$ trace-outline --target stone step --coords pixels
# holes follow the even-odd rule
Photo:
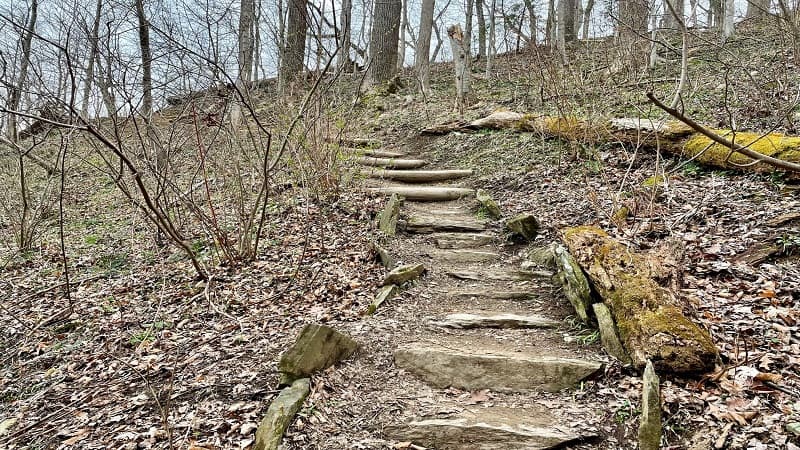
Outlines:
[[[468,344],[469,349],[465,350],[428,343],[413,343],[402,346],[395,351],[394,356],[396,365],[418,376],[431,385],[438,388],[451,387],[468,390],[488,389],[500,392],[515,392],[538,391],[554,392],[575,386],[581,381],[603,368],[600,362],[578,359],[544,355],[539,352],[516,352],[475,343]]]
[[[441,216],[434,216],[413,214],[405,216],[404,223],[405,231],[411,233],[424,234],[438,232],[447,232],[464,231],[468,232],[483,231],[487,228],[487,222],[476,218],[473,216],[453,215]]]
[[[502,300],[529,300],[533,294],[530,290],[500,290],[490,289],[477,290],[449,291],[448,294],[455,297],[468,298],[474,297],[478,298],[482,298]]]
[[[437,247],[443,249],[463,249],[479,247],[495,243],[497,241],[497,237],[493,235],[480,233],[439,233],[431,237]]]
[[[483,312],[479,313],[462,313],[450,314],[439,320],[432,320],[431,324],[441,327],[459,329],[482,328],[554,328],[559,326],[561,322],[538,315],[527,315],[504,313],[490,313]]]
[[[473,170],[370,170],[365,172],[366,175],[373,178],[392,180],[407,183],[426,183],[452,180],[466,177],[472,175]]]
[[[446,272],[449,276],[457,279],[479,281],[530,281],[537,278],[548,278],[553,274],[545,271],[506,270],[481,271],[459,270],[451,270]]]
[[[359,152],[364,156],[379,158],[399,158],[405,156],[405,153],[381,150],[366,149]]]
[[[428,164],[426,160],[410,159],[386,158],[380,158],[364,156],[356,159],[358,163],[365,166],[390,168],[395,169],[415,169]]]
[[[500,255],[493,251],[484,250],[462,249],[445,250],[437,249],[431,249],[425,252],[426,254],[435,260],[451,263],[471,263],[493,261],[499,259]]]
[[[449,201],[474,195],[474,190],[466,188],[437,186],[384,186],[382,187],[367,188],[368,191],[387,195],[396,194],[403,197],[407,200],[414,201]]]
[[[466,408],[448,417],[423,417],[403,424],[387,426],[384,430],[386,436],[394,440],[406,442],[432,449],[445,450],[494,450],[498,449],[515,450],[540,450],[562,448],[568,444],[592,440],[595,436],[570,430],[568,426],[560,425],[551,412],[542,407],[519,409],[497,407],[479,408]]]

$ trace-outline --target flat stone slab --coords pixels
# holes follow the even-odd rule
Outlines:
[[[454,291],[448,292],[448,294],[456,297],[467,298],[474,297],[481,298],[505,300],[527,300],[534,294],[528,290],[503,290],[485,289],[483,290],[476,290]]]
[[[307,324],[303,329],[294,344],[281,356],[278,366],[281,373],[281,384],[286,385],[297,379],[308,377],[317,371],[325,369],[340,361],[349,357],[356,351],[358,344],[348,336],[324,325],[314,324]]]
[[[431,385],[438,388],[452,387],[469,390],[489,389],[500,392],[515,392],[538,391],[554,392],[573,387],[602,368],[600,362],[535,354],[523,352],[516,352],[470,345],[469,351],[425,343],[412,343],[398,348],[394,354],[396,365],[418,376]]]
[[[390,271],[385,277],[382,285],[385,286],[394,284],[399,286],[406,282],[414,280],[420,277],[426,270],[423,264],[409,264],[407,265],[400,266]]]
[[[524,315],[504,313],[483,314],[461,313],[447,315],[442,320],[435,320],[431,322],[434,325],[447,328],[465,329],[476,328],[554,328],[559,326],[560,322],[538,315]]]
[[[425,160],[411,159],[387,158],[380,158],[365,156],[357,159],[358,163],[365,166],[376,167],[380,167],[394,169],[414,169],[424,166],[429,163]]]
[[[465,280],[484,281],[488,280],[493,281],[529,281],[539,277],[545,277],[547,274],[537,272],[518,270],[494,271],[462,271],[455,270],[451,271],[446,271],[447,275],[459,279]]]
[[[271,403],[265,416],[257,428],[253,450],[276,450],[280,447],[284,433],[293,420],[295,415],[300,409],[310,390],[310,379],[302,378],[293,382],[291,386],[283,389],[280,393]]]
[[[501,256],[497,253],[492,251],[465,249],[441,250],[436,249],[427,252],[429,256],[437,260],[453,263],[468,263],[492,261],[496,260]]]
[[[471,216],[458,216],[454,215],[442,216],[437,216],[419,215],[408,215],[405,219],[405,231],[411,233],[425,234],[439,232],[457,232],[464,231],[469,232],[484,231],[487,227],[487,222]]]
[[[384,431],[389,438],[433,449],[444,450],[494,450],[499,449],[522,450],[541,450],[557,448],[594,437],[571,431],[565,426],[555,426],[555,421],[549,412],[543,409],[516,409],[492,407],[466,409],[452,416],[445,418],[438,417],[420,418],[404,424],[387,426]]]
[[[460,198],[474,195],[474,189],[457,187],[435,186],[393,186],[374,187],[366,189],[371,192],[388,195],[397,194],[411,201],[445,201],[456,200]]]
[[[432,237],[436,246],[442,249],[457,249],[474,248],[495,243],[498,239],[494,236],[489,234],[477,233],[439,233]]]

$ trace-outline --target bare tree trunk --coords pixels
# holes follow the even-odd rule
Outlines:
[[[84,76],[85,80],[83,90],[81,109],[81,113],[86,119],[88,116],[89,103],[94,79],[94,71],[95,61],[98,56],[99,50],[99,30],[102,8],[102,0],[97,0],[96,11],[90,35],[90,51]]]
[[[723,22],[722,27],[723,35],[723,39],[727,40],[729,38],[734,34],[734,15],[735,9],[734,4],[734,0],[725,0],[723,7]]]
[[[557,14],[556,7],[556,0],[548,0],[548,13],[546,22],[545,35],[545,41],[551,48],[557,46],[558,42],[557,36],[556,15]]]
[[[295,80],[303,71],[306,41],[308,14],[306,0],[288,0],[288,11],[286,40],[283,50],[281,69],[279,75],[279,88],[282,92],[289,83]]]
[[[484,7],[484,0],[475,0],[475,5],[477,14],[478,32],[478,46],[477,59],[485,58],[486,54],[486,25]]]
[[[254,27],[255,5],[254,0],[241,0],[240,7],[240,12],[238,28],[238,81],[241,88],[247,86],[252,79],[254,46]]]
[[[138,25],[138,34],[142,65],[142,104],[141,113],[148,120],[152,113],[153,100],[152,97],[152,68],[151,70],[152,59],[150,45],[149,25],[144,8],[143,0],[135,0]]]
[[[489,44],[487,49],[486,68],[486,76],[487,78],[491,76],[492,67],[496,51],[495,45],[496,35],[496,0],[492,0],[489,12]]]
[[[746,13],[746,18],[756,18],[765,17],[769,13],[770,5],[770,0],[748,0],[748,5]]]
[[[469,55],[466,48],[465,40],[465,36],[461,29],[460,25],[454,25],[448,28],[448,34],[450,41],[452,51],[455,70],[456,102],[456,108],[461,116],[463,115],[464,109],[469,99],[471,79],[468,63]]]
[[[563,35],[564,43],[569,44],[575,41],[577,37],[575,25],[576,11],[578,0],[560,0],[564,3],[563,12],[564,10],[563,24],[564,28]]]
[[[343,0],[342,3],[340,15],[340,28],[338,61],[337,65],[340,70],[345,70],[350,61],[351,24],[352,14],[352,0]]]
[[[435,4],[435,0],[423,0],[421,7],[419,36],[416,44],[415,63],[415,67],[420,84],[420,88],[423,94],[428,95],[430,92],[430,50],[432,29]]]
[[[529,15],[530,41],[531,45],[535,45],[537,41],[537,18],[535,12],[535,6],[532,0],[524,0],[524,3]]]
[[[684,0],[663,0],[664,8],[664,14],[661,23],[661,28],[675,29],[679,28],[679,18],[682,22],[684,13]]]
[[[583,16],[582,31],[582,35],[583,39],[588,39],[589,35],[589,28],[591,17],[592,12],[595,4],[595,0],[587,0],[587,4],[585,8]]]
[[[620,20],[617,26],[617,31],[622,51],[623,58],[628,57],[627,66],[634,72],[639,70],[646,61],[647,53],[647,42],[649,3],[647,0],[619,0],[619,11]]]
[[[401,0],[375,0],[374,7],[374,17],[370,37],[370,61],[368,79],[370,84],[379,84],[390,80],[395,76],[397,69],[399,27],[402,7]]]
[[[467,55],[471,57],[471,49],[473,26],[473,17],[475,0],[466,0],[465,17],[465,27],[463,32],[464,44],[466,47]]]
[[[712,27],[721,28],[724,20],[723,17],[723,0],[709,0],[708,21],[708,27]]]
[[[398,48],[397,67],[398,71],[404,67],[405,59],[406,41],[405,43],[406,30],[408,26],[408,0],[401,0],[402,2],[401,23],[399,29]]]

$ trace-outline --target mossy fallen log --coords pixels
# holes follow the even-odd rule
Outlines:
[[[645,255],[631,251],[598,228],[590,226],[565,229],[561,237],[572,255],[588,276],[599,295],[610,309],[619,330],[619,337],[637,369],[643,369],[649,358],[659,371],[674,373],[702,373],[712,370],[718,357],[718,352],[708,332],[689,320],[682,312],[671,293],[654,280],[658,272],[658,263]]]
[[[450,127],[438,126],[423,130],[423,133],[443,134],[449,131],[465,131],[481,129],[510,130],[525,132],[537,132],[549,137],[592,143],[602,143],[617,142],[628,145],[659,149],[665,152],[693,159],[698,163],[718,168],[755,171],[774,171],[776,167],[767,163],[757,161],[716,142],[678,120],[658,120],[642,118],[624,118],[604,119],[592,121],[576,117],[559,117],[503,111],[498,111],[469,123],[453,123]],[[793,164],[800,164],[800,137],[788,136],[778,133],[758,133],[708,128],[714,133],[759,154]]]

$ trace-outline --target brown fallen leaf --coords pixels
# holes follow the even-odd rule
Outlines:
[[[82,440],[90,434],[90,429],[81,429],[76,432],[76,434],[62,442],[67,446],[71,446]]]
[[[780,374],[767,373],[763,372],[759,372],[753,379],[761,382],[768,381],[773,383],[777,383],[781,381],[782,377]]]

